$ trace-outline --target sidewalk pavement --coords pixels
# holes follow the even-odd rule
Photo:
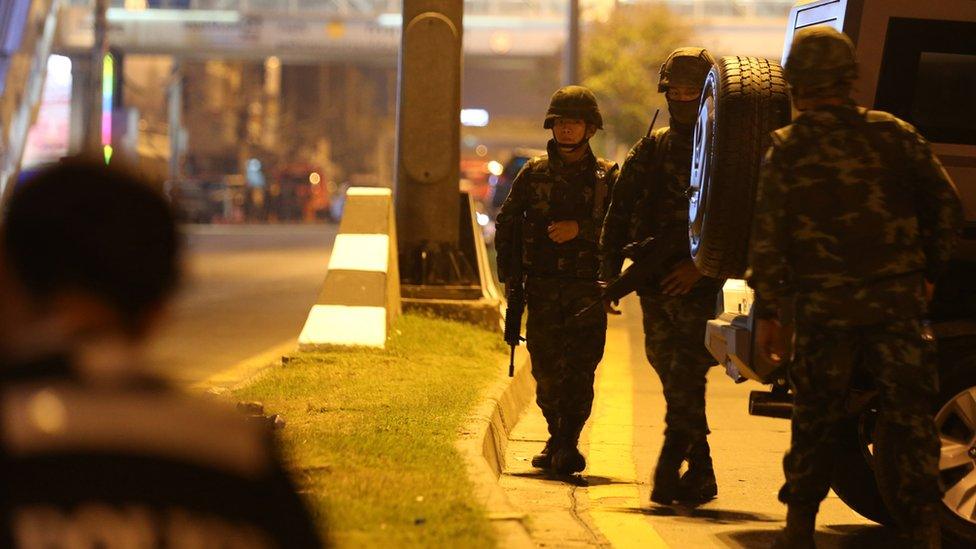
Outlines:
[[[523,521],[535,545],[542,547],[768,547],[785,519],[785,507],[776,500],[776,493],[782,481],[781,460],[789,441],[789,421],[748,416],[747,399],[749,391],[762,389],[756,384],[735,385],[718,367],[710,372],[707,406],[712,434],[710,438],[720,493],[717,499],[697,507],[662,507],[649,503],[650,478],[663,438],[664,401],[660,383],[644,356],[640,306],[632,296],[623,302],[623,317],[611,317],[604,360],[598,368],[593,412],[581,439],[581,450],[587,457],[587,469],[574,480],[550,477],[531,466],[530,459],[543,447],[548,436],[544,418],[532,400],[510,433],[505,455],[505,468],[498,482],[511,506],[527,515]],[[819,547],[840,547],[856,539],[870,543],[881,528],[852,512],[832,492],[820,509],[818,541]]]

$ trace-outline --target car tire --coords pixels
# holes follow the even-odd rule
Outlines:
[[[858,418],[850,420],[842,426],[842,436],[831,479],[831,487],[841,500],[857,513],[880,524],[887,525],[893,524],[893,519],[882,498],[871,463],[872,458],[870,445],[874,422],[874,411],[866,411]]]
[[[939,341],[940,374],[946,375],[941,381],[940,396],[934,418],[941,443],[940,468],[940,484],[944,492],[940,515],[943,532],[950,537],[971,547],[976,541],[976,509],[973,504],[976,497],[976,338],[970,337]]]
[[[692,256],[698,268],[704,275],[719,278],[741,278],[745,272],[753,206],[762,158],[770,143],[770,132],[789,123],[791,114],[787,85],[780,65],[772,61],[750,57],[723,57],[713,67],[705,82],[695,129],[691,171],[689,217]]]

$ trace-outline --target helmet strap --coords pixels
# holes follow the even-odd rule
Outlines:
[[[555,135],[555,129],[553,129],[553,138],[556,144],[561,151],[568,153],[574,153],[588,144],[590,137],[584,135],[584,138],[580,141],[574,144],[564,144],[559,142]]]

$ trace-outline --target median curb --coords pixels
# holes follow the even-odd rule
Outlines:
[[[498,370],[504,375],[498,377],[484,393],[478,406],[467,418],[461,428],[455,445],[464,460],[468,476],[474,486],[475,497],[487,510],[498,539],[497,546],[508,548],[535,547],[525,524],[526,515],[511,504],[498,482],[501,473],[505,467],[505,457],[509,434],[517,423],[522,413],[533,398],[535,386],[528,354],[521,346],[516,354],[517,369],[513,378],[507,377],[507,364]]]

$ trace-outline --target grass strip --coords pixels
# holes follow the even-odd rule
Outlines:
[[[474,499],[462,460],[453,445],[463,420],[477,403],[480,393],[496,375],[504,357],[504,346],[499,334],[462,323],[406,313],[398,321],[386,350],[348,349],[295,355],[283,368],[277,368],[235,394],[236,399],[262,401],[267,412],[281,414],[288,423],[282,434],[287,458],[327,536],[339,547],[494,547],[494,537],[484,509]]]

